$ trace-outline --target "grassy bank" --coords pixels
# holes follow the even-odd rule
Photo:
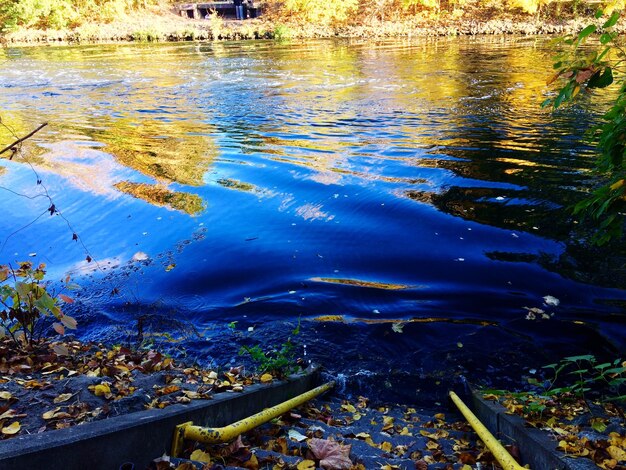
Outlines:
[[[69,44],[140,41],[149,42],[204,40],[294,39],[343,37],[374,38],[398,37],[519,34],[523,35],[560,34],[580,31],[590,20],[586,17],[561,18],[522,14],[505,14],[501,12],[475,11],[460,15],[443,14],[435,15],[424,13],[387,20],[374,17],[354,17],[352,21],[332,24],[316,24],[294,17],[286,18],[275,15],[266,15],[260,18],[241,21],[226,19],[215,15],[205,19],[194,20],[180,17],[172,8],[140,10],[131,15],[124,15],[115,21],[106,23],[88,22],[72,28],[57,29],[21,28],[4,34],[0,39],[6,45]]]

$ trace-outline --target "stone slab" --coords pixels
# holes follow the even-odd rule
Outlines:
[[[61,470],[109,469],[116,470],[124,463],[131,462],[139,469],[144,468],[155,458],[170,451],[174,426],[191,420],[196,425],[219,427],[227,425],[294,397],[319,385],[319,374],[312,372],[307,374],[293,376],[284,381],[267,384],[258,384],[247,387],[243,393],[218,393],[210,400],[198,400],[186,405],[173,405],[164,409],[140,411],[60,430],[48,431],[44,433],[20,436],[0,442],[0,470],[32,469]]]
[[[534,428],[526,427],[524,419],[518,416],[507,414],[505,408],[495,402],[484,400],[478,391],[473,391],[468,405],[483,424],[488,428],[491,433],[505,444],[514,444],[518,447],[523,466],[527,464],[533,470],[590,470],[598,468],[590,459],[577,459],[566,457],[563,453],[556,450],[557,442],[544,432]]]

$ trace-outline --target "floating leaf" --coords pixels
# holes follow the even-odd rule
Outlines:
[[[560,304],[560,300],[557,298],[553,296],[549,295],[545,296],[544,295],[543,299],[546,305],[551,306],[557,306]]]
[[[260,380],[262,383],[267,383],[272,381],[273,380],[273,376],[272,375],[268,373],[263,373],[265,374],[261,375]]]
[[[400,322],[397,323],[393,323],[392,326],[392,331],[396,332],[397,333],[403,333],[403,329],[406,323]]]
[[[71,297],[67,297],[69,296],[63,294],[59,294],[58,297],[66,303],[70,304],[74,303],[74,301]]]
[[[10,392],[6,391],[0,391],[0,399],[4,400],[8,400],[12,398],[12,394]]]

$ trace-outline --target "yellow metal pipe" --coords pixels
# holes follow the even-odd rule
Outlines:
[[[487,446],[504,470],[528,470],[527,467],[520,466],[502,445],[489,431],[454,392],[450,391],[449,396],[461,412],[483,442]]]
[[[335,385],[335,381],[331,381],[284,402],[264,410],[258,413],[227,426],[219,428],[209,428],[191,425],[183,425],[180,433],[183,439],[187,439],[209,444],[228,442],[234,439],[241,434],[269,421],[274,418],[304,403],[329,390]]]

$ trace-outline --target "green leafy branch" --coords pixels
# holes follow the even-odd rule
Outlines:
[[[624,194],[624,182],[626,175],[624,168],[624,161],[626,154],[626,87],[624,62],[626,61],[626,52],[621,44],[619,34],[613,30],[621,15],[617,10],[602,24],[598,47],[590,51],[588,47],[583,47],[590,36],[598,31],[598,27],[594,24],[589,25],[578,34],[559,38],[566,49],[555,58],[553,66],[556,72],[548,81],[548,85],[560,79],[562,84],[556,97],[545,100],[542,106],[551,106],[555,109],[575,99],[582,91],[588,93],[596,89],[603,89],[613,84],[619,85],[619,91],[611,106],[602,118],[602,123],[591,128],[587,134],[587,138],[598,147],[599,153],[596,163],[596,170],[606,182],[602,184],[588,196],[573,207],[573,214],[596,223],[598,229],[591,240],[600,246],[614,239],[622,238],[624,219],[623,214],[626,208],[626,198]],[[598,20],[605,14],[599,9],[594,17]]]
[[[46,272],[44,263],[34,268],[31,262],[21,262],[18,269],[4,265],[0,266],[0,310],[0,338],[9,335],[18,346],[32,346],[34,341],[38,339],[43,332],[44,324],[43,320],[46,316],[59,320],[51,325],[58,334],[65,334],[65,328],[74,329],[78,326],[76,320],[62,311],[60,304],[65,303],[73,303],[73,299],[63,294],[56,296],[48,291],[48,285],[44,280]],[[65,287],[73,288],[69,278],[65,278]]]

